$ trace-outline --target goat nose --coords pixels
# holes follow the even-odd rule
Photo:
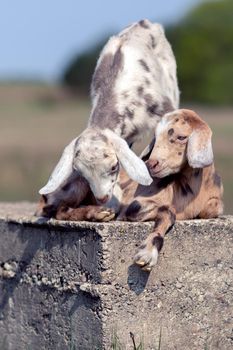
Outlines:
[[[159,165],[159,161],[155,160],[149,160],[147,163],[147,164],[150,169],[154,169]]]
[[[106,195],[105,196],[101,198],[97,198],[97,201],[102,204],[106,203],[108,201],[109,197],[110,196]]]

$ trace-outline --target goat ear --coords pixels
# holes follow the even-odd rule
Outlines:
[[[140,157],[144,162],[149,159],[150,156],[152,151],[155,144],[155,137],[154,137],[151,142],[143,151],[140,156]]]
[[[78,138],[75,138],[70,144],[66,146],[60,159],[58,163],[52,173],[49,179],[47,184],[42,188],[40,189],[39,193],[42,195],[46,195],[55,191],[64,183],[73,172],[73,160],[75,152],[75,148],[77,141]]]
[[[188,141],[187,152],[187,156],[189,165],[193,168],[202,168],[207,166],[213,163],[213,154],[211,138],[212,136],[212,132],[208,125],[203,121],[200,117],[193,113],[188,119],[191,126],[193,126],[193,130],[190,136]]]
[[[114,147],[117,156],[122,166],[125,170],[131,179],[132,179],[140,184],[145,185],[150,185],[153,181],[144,162],[130,149],[126,141],[124,140],[113,132],[109,131],[108,133],[107,131],[108,136]]]

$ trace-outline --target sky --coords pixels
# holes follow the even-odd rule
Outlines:
[[[64,68],[76,53],[80,53],[102,38],[108,33],[117,32],[132,22],[145,18],[164,24],[175,22],[182,18],[188,10],[204,0],[119,0],[115,1],[105,0],[34,0],[1,0],[0,5],[0,79],[37,79],[51,81],[59,79]]]

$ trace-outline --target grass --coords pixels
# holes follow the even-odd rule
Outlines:
[[[38,189],[44,185],[50,173],[60,156],[64,146],[85,128],[90,111],[90,105],[88,100],[84,98],[70,99],[66,92],[55,86],[37,85],[18,85],[6,84],[0,86],[0,161],[1,165],[0,186],[0,199],[4,201],[31,200],[35,201],[38,197]],[[193,108],[210,124],[213,131],[213,141],[216,167],[222,176],[225,189],[225,213],[233,213],[233,108],[216,108],[197,106]],[[148,141],[147,140],[136,150],[140,151]]]
[[[114,330],[113,333],[112,339],[111,350],[124,350],[125,348],[120,341],[116,330]],[[143,337],[142,336],[138,346],[136,342],[134,333],[130,332],[129,335],[132,341],[132,350],[145,350]],[[159,338],[158,343],[158,347],[155,347],[155,350],[161,350],[162,332],[162,328],[160,328]]]

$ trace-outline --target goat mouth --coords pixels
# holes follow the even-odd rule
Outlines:
[[[105,197],[101,199],[97,199],[98,204],[104,204],[108,202],[109,198],[107,195],[106,197]]]
[[[157,176],[162,170],[161,169],[156,171],[149,169],[149,172],[152,177],[157,177]]]
[[[171,173],[166,169],[161,169],[156,171],[150,172],[150,175],[155,178],[163,178],[169,175]]]

